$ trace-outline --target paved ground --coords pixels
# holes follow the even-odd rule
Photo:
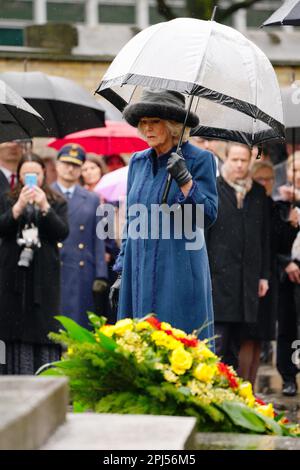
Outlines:
[[[281,378],[276,369],[270,365],[265,365],[260,367],[256,384],[256,395],[266,401],[271,401],[279,413],[284,411],[287,417],[294,422],[300,423],[300,374],[298,374],[298,394],[294,397],[284,397],[281,392],[282,383]]]

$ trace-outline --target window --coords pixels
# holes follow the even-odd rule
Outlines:
[[[100,23],[106,23],[129,24],[135,24],[135,5],[110,5],[99,5],[98,9],[99,13],[98,19]]]
[[[33,20],[33,1],[26,1],[4,0],[0,0],[0,20],[8,19],[27,20]]]
[[[71,2],[47,2],[47,17],[48,21],[56,22],[77,23],[85,21],[85,7],[84,2],[80,3],[78,2],[69,3]]]
[[[11,46],[23,46],[23,40],[24,42],[23,33],[23,29],[19,28],[0,28],[0,45]]]

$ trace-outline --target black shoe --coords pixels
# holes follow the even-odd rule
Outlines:
[[[284,382],[282,389],[282,391],[283,395],[293,397],[291,396],[296,396],[297,392],[297,386],[295,382]]]

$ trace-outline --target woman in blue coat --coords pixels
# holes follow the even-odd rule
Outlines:
[[[175,152],[186,113],[184,96],[177,92],[145,89],[139,103],[128,105],[124,111],[124,119],[138,129],[151,148],[134,154],[130,161],[127,191],[127,237],[124,236],[120,253],[115,266],[120,275],[111,292],[111,299],[115,300],[119,292],[118,318],[141,317],[150,313],[155,313],[160,321],[170,322],[174,327],[190,332],[203,326],[200,337],[213,337],[213,316],[211,283],[207,253],[203,234],[203,230],[215,221],[217,213],[216,168],[214,158],[212,154],[191,145],[187,140],[190,128],[197,126],[199,118],[193,113],[189,114],[181,151],[182,156]],[[154,216],[161,203],[168,173],[172,175],[172,183],[166,204],[174,210],[174,215],[170,219],[170,237],[161,213],[159,219]],[[142,204],[140,212],[135,204]],[[141,231],[141,236],[137,236],[137,231]]]

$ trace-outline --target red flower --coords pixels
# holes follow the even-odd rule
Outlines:
[[[185,345],[185,346],[190,347],[196,347],[198,345],[198,341],[195,337],[195,339],[183,338],[175,338],[177,339]]]
[[[264,406],[267,404],[262,400],[256,397],[255,396],[255,400],[257,404]]]
[[[153,317],[150,317],[145,320],[153,327],[157,329],[161,329],[161,323],[157,318]]]
[[[219,373],[224,376],[225,376],[228,381],[230,387],[234,389],[234,388],[238,388],[238,383],[236,378],[234,374],[229,368],[227,365],[221,362],[220,361],[217,365],[218,367]]]

